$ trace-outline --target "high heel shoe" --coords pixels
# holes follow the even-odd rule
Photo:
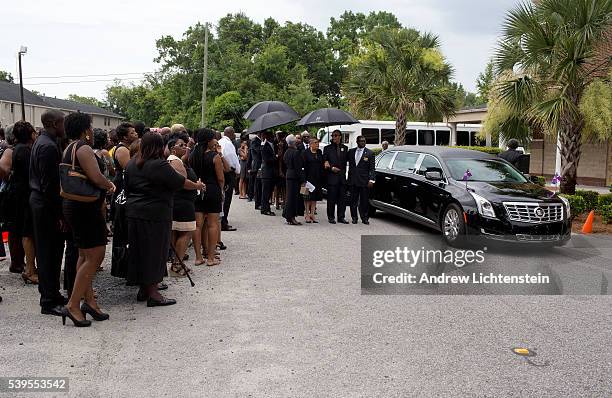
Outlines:
[[[66,323],[66,317],[67,317],[72,320],[73,323],[75,327],[88,327],[91,325],[91,321],[90,321],[86,319],[81,320],[77,320],[70,312],[67,307],[63,307],[62,310],[62,322],[64,326]]]
[[[33,273],[29,274],[25,272],[24,271],[21,275],[21,276],[23,280],[26,285],[29,284],[37,285],[38,283],[38,275],[37,273]]]
[[[109,314],[100,312],[97,311],[88,304],[85,302],[80,306],[81,311],[85,314],[89,314],[93,319],[97,321],[101,321],[108,320],[109,318]]]

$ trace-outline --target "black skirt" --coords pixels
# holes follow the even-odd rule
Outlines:
[[[170,243],[170,235],[172,223],[169,221],[154,221],[139,219],[128,217],[129,264],[127,277],[129,285],[149,285],[161,282],[167,271],[166,264]]]
[[[80,249],[88,249],[101,246],[105,246],[108,242],[107,237],[106,221],[103,216],[102,211],[102,202],[98,201],[90,203],[86,203],[65,199],[63,201],[63,213],[66,220],[71,229],[75,246]]]
[[[195,212],[210,214],[208,213],[220,213],[222,209],[222,193],[220,188],[218,184],[214,183],[206,183],[206,192],[203,199],[201,198],[197,198],[195,204]]]

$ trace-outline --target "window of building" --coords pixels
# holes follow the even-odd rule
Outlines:
[[[420,155],[418,153],[406,152],[399,152],[396,157],[394,161],[392,166],[392,170],[406,172],[414,172],[416,163]]]
[[[416,145],[417,132],[416,130],[408,129],[406,132],[406,141],[405,139],[406,145]]]
[[[430,146],[434,145],[434,131],[432,130],[419,130],[418,133],[418,145],[425,145]]]
[[[376,167],[379,168],[383,169],[388,168],[390,162],[395,152],[386,152],[378,159]]]
[[[478,131],[472,131],[470,132],[471,138],[470,140],[471,146],[484,146],[486,145],[486,141],[485,139],[480,137]]]
[[[439,145],[446,146],[450,145],[450,131],[448,130],[436,130],[436,145]]]
[[[463,131],[459,130],[461,131],[457,131],[457,145],[460,146],[469,146],[470,144],[470,135],[469,131]]]
[[[381,129],[381,142],[383,141],[387,141],[390,145],[394,145],[395,135],[395,129]]]

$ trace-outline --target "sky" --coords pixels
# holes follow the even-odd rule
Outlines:
[[[4,4],[0,18],[0,69],[10,72],[17,82],[17,52],[21,45],[29,47],[22,64],[25,88],[63,99],[71,94],[104,98],[104,90],[113,78],[121,78],[125,82],[138,82],[143,73],[154,71],[160,67],[153,61],[157,54],[155,41],[166,34],[179,38],[188,27],[198,22],[216,22],[228,13],[242,12],[261,24],[269,16],[281,23],[288,21],[307,23],[326,33],[331,17],[339,17],[346,9],[355,12],[386,11],[394,13],[403,25],[439,35],[443,52],[455,70],[455,79],[469,91],[476,91],[475,81],[492,55],[505,13],[520,0],[353,0],[272,0],[260,1],[238,0],[213,1],[183,0],[162,1],[152,0],[52,0],[25,0],[17,1],[1,0]]]

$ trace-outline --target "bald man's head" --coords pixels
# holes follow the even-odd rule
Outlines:
[[[59,137],[63,137],[64,133],[64,114],[60,111],[55,109],[51,109],[44,112],[41,116],[41,121],[46,131],[51,133],[55,133]]]
[[[230,139],[231,141],[235,140],[235,131],[233,127],[229,126],[224,129],[224,135]]]

